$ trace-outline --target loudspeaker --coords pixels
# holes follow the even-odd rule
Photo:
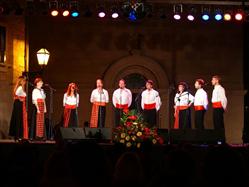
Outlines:
[[[86,138],[83,128],[75,128],[77,127],[66,128],[60,127],[60,131],[61,137],[63,140],[79,140],[86,139]]]
[[[222,130],[206,129],[201,130],[195,129],[171,129],[170,131],[167,129],[158,129],[158,134],[163,138],[165,143],[171,143],[175,144],[182,143],[187,143],[206,144],[216,144],[219,142],[225,142],[225,133],[223,128]]]
[[[112,129],[110,128],[91,128],[85,127],[84,129],[86,138],[97,139],[95,140],[102,141],[110,141],[112,138]]]

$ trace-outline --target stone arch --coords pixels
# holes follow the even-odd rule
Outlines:
[[[108,105],[107,116],[107,126],[112,126],[113,122],[113,116],[114,116],[112,108],[113,108],[112,101],[112,94],[114,90],[118,87],[118,80],[130,74],[137,73],[142,75],[148,79],[152,79],[155,83],[155,88],[158,90],[163,103],[158,116],[158,122],[159,128],[167,128],[170,122],[169,113],[170,113],[169,106],[169,88],[170,84],[168,76],[166,72],[160,64],[153,59],[149,57],[140,55],[131,55],[122,58],[116,61],[109,66],[106,70],[103,75],[103,79],[106,87],[109,91],[110,99],[110,105]]]

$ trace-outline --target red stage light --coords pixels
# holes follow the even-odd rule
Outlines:
[[[235,14],[235,18],[237,21],[241,21],[243,18],[243,14],[241,13],[237,13]]]

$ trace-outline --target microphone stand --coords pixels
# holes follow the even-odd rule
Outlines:
[[[145,87],[142,87],[137,95],[135,99],[136,105],[136,106],[138,113],[142,113],[141,104],[141,99],[139,104],[139,100],[139,96],[140,98],[143,91],[144,91]]]
[[[49,125],[48,132],[49,130],[48,135],[47,137],[51,140],[52,140],[54,139],[52,129],[53,124],[52,122],[53,106],[53,94],[56,90],[53,88],[48,84],[46,86],[49,88],[50,92],[50,98],[49,113]]]

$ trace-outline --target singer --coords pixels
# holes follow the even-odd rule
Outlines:
[[[97,79],[96,82],[96,89],[93,90],[91,94],[90,101],[92,104],[92,109],[90,123],[90,127],[93,128],[101,127],[105,127],[106,106],[106,105],[109,101],[109,96],[107,90],[106,91],[103,87],[103,82],[101,79]]]
[[[120,79],[122,80],[119,80],[119,88],[114,91],[112,99],[114,107],[115,107],[115,125],[118,126],[120,125],[120,120],[122,116],[124,111],[128,111],[129,108],[132,102],[132,95],[130,90],[126,88],[125,80],[124,79]]]
[[[78,120],[77,109],[79,105],[79,99],[78,88],[76,84],[74,83],[70,83],[68,86],[67,91],[64,95],[63,100],[64,111],[63,120],[63,126],[64,128],[73,127],[77,127],[78,125]]]
[[[203,87],[205,83],[203,79],[197,79],[195,82],[195,87],[197,90],[195,94],[194,106],[195,112],[195,128],[198,129],[204,129],[204,116],[208,106],[208,97],[206,92],[203,88]]]
[[[43,89],[42,90],[43,82],[41,78],[36,78],[34,82],[35,87],[32,92],[32,99],[33,107],[32,118],[30,136],[31,141],[32,139],[45,140],[46,136],[45,138],[46,131],[45,130],[44,115],[47,111],[46,107],[46,103],[45,100],[46,96]]]
[[[174,100],[175,106],[174,105],[175,112],[174,117],[175,115],[175,119],[174,128],[176,129],[181,128],[191,128],[191,112],[190,108],[194,101],[194,96],[191,95],[188,90],[188,85],[184,82],[180,82],[178,85],[178,91],[175,96]]]
[[[153,81],[151,80],[147,80],[146,85],[146,91],[145,89],[142,93],[141,106],[143,110],[143,114],[144,120],[148,125],[150,127],[156,126],[157,122],[156,121],[156,112],[159,111],[159,110],[161,106],[161,100],[159,94],[156,90],[153,89]]]
[[[11,117],[10,124],[9,135],[14,137],[16,139],[14,140],[28,139],[28,123],[27,119],[26,102],[26,94],[25,89],[26,81],[25,77],[21,76],[20,76],[17,81],[15,86],[14,89],[13,95],[14,99],[13,109]]]

